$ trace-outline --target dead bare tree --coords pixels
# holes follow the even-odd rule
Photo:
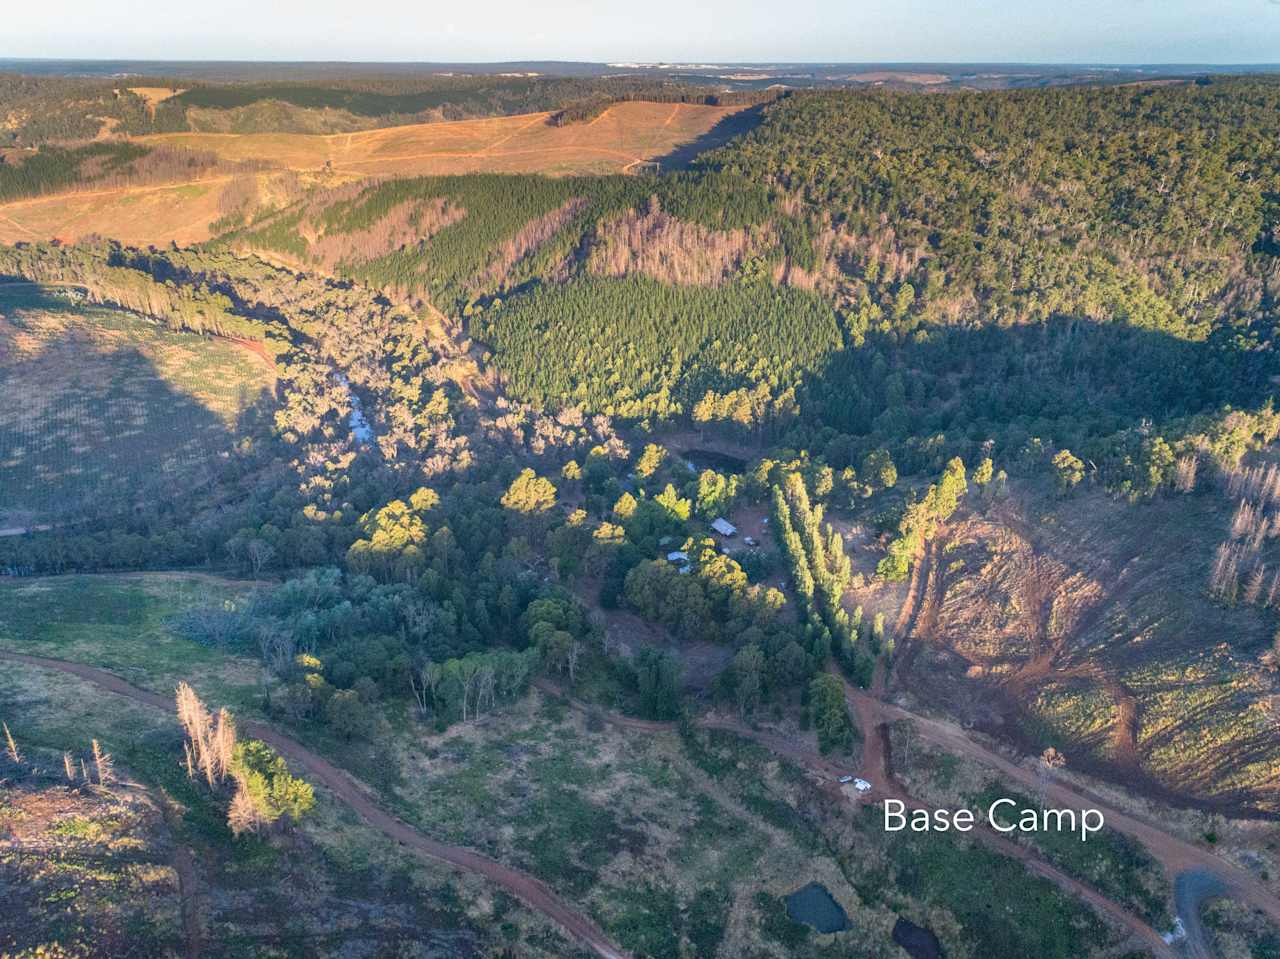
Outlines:
[[[254,539],[249,541],[245,548],[246,553],[252,566],[253,575],[255,578],[259,577],[263,568],[275,556],[276,550],[271,544],[261,539]]]
[[[1280,594],[1280,571],[1273,574],[1269,587],[1265,604],[1268,607],[1275,607]]]
[[[567,654],[567,666],[571,684],[576,682],[576,673],[583,650],[582,644],[576,639],[570,644]]]
[[[496,681],[496,675],[492,666],[484,664],[478,672],[478,680],[476,709],[477,715],[484,708],[492,709],[495,703]]]
[[[64,770],[68,781],[74,783],[75,779],[75,774],[74,765],[70,753],[64,751],[63,757],[64,761]]]
[[[1177,491],[1183,493],[1189,493],[1195,490],[1198,467],[1198,456],[1193,452],[1189,452],[1180,457],[1176,462],[1174,486]]]
[[[100,747],[98,740],[92,739],[92,751],[95,769],[99,786],[106,787],[115,781],[114,764],[112,756]]]
[[[459,665],[463,689],[462,706],[462,719],[465,724],[467,720],[467,714],[468,704],[476,687],[480,669],[479,664],[473,657],[465,657],[459,661]]]
[[[212,732],[211,747],[215,755],[220,779],[229,774],[234,756],[237,737],[234,720],[230,712],[225,708],[220,708]]]
[[[1246,581],[1243,595],[1243,599],[1246,604],[1252,605],[1256,604],[1261,594],[1265,575],[1265,564],[1257,564]]]
[[[269,671],[276,675],[282,675],[293,662],[296,651],[296,640],[291,630],[282,625],[268,622],[259,625],[257,631],[258,644],[263,661]]]
[[[199,768],[210,787],[220,784],[229,773],[235,748],[236,737],[233,716],[223,707],[214,718],[189,684],[181,681],[176,691],[177,715],[187,735],[186,761],[190,775]]]
[[[3,726],[6,742],[6,751],[9,757],[14,764],[21,764],[22,760],[22,756],[12,735],[6,722]]]
[[[258,807],[241,782],[232,798],[228,812],[228,824],[236,837],[247,831],[256,833],[262,824]]]
[[[425,667],[421,670],[410,670],[408,676],[410,688],[420,715],[424,716],[428,713],[430,692],[424,676]]]
[[[1212,595],[1229,603],[1234,603],[1238,594],[1240,549],[1229,543],[1221,543],[1217,550],[1210,577],[1209,590]]]

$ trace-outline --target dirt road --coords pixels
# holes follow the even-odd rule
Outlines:
[[[381,809],[371,798],[366,787],[345,771],[331,764],[295,740],[261,724],[246,722],[241,726],[248,735],[268,743],[309,779],[323,785],[341,800],[349,805],[369,824],[411,850],[485,877],[506,889],[530,907],[557,922],[603,959],[629,959],[628,954],[613,945],[594,923],[571,907],[542,882],[467,848],[444,844],[424,836],[411,826]],[[170,698],[135,687],[109,672],[82,664],[0,650],[0,658],[75,675],[103,689],[140,703],[168,711],[175,707]]]
[[[190,850],[179,842],[174,849],[173,864],[178,877],[182,922],[186,946],[184,955],[186,959],[199,959],[202,952],[202,930],[198,902],[198,882],[194,860]]]

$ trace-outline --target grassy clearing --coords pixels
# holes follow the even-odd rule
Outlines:
[[[0,242],[9,243],[55,239],[70,243],[92,234],[108,236],[126,243],[141,245],[175,242],[184,245],[204,241],[210,237],[210,225],[220,217],[219,196],[232,179],[231,175],[214,175],[198,183],[137,186],[75,192],[18,200],[0,206]]]
[[[1010,833],[1007,837],[1036,851],[1068,875],[1081,880],[1160,930],[1172,928],[1172,884],[1160,866],[1137,843],[1107,827],[1083,844],[1075,833]],[[1038,808],[1038,801],[992,779],[989,771],[937,750],[924,743],[909,725],[901,722],[890,725],[890,739],[896,775],[913,795],[938,807],[973,809],[981,821],[992,800],[1006,797],[1016,800],[1018,808]],[[985,851],[976,848],[969,853],[980,868],[1004,872]],[[1049,887],[1037,887],[1037,897],[1018,905],[1033,912],[1040,909]],[[955,843],[950,855],[960,855],[961,846]],[[1068,943],[1054,932],[1052,942]],[[1014,886],[991,886],[1002,891]],[[1042,883],[1028,875],[1026,881]]]
[[[190,682],[207,702],[243,712],[254,709],[264,673],[255,659],[211,649],[176,635],[171,625],[181,611],[197,605],[245,603],[251,586],[176,573],[112,576],[72,576],[32,579],[0,580],[0,647],[102,667],[141,687],[169,696],[181,679]]]
[[[0,287],[0,502],[5,510],[53,518],[76,506],[100,501],[137,485],[141,466],[149,482],[170,482],[175,489],[206,472],[213,457],[229,447],[238,416],[271,384],[271,374],[259,357],[228,341],[166,331],[154,323],[122,311],[72,304],[54,292],[26,286]]]
[[[1083,844],[1075,833],[1010,833],[1008,838],[1034,849],[1069,875],[1080,879],[1159,929],[1171,928],[1172,885],[1162,869],[1139,844],[1107,827]],[[899,722],[889,727],[896,773],[913,795],[944,808],[969,808],[983,814],[993,800],[1006,797],[1016,800],[1018,808],[1038,808],[1038,801],[991,778],[989,770],[964,763],[923,743],[908,724]]]
[[[1012,834],[1017,841],[1037,849],[1044,857],[1069,875],[1081,879],[1143,919],[1156,929],[1173,928],[1172,890],[1162,868],[1138,842],[1109,828],[1104,829],[1083,843],[1075,833],[1044,832]],[[969,799],[970,808],[984,810],[996,799],[1007,797],[1015,800],[1019,809],[1038,808],[1037,800],[993,782]]]
[[[944,919],[934,930],[946,945],[948,957],[1016,956],[1059,957],[1066,959],[1097,954],[1115,947],[1115,933],[1085,907],[1061,894],[1050,882],[1028,874],[1022,864],[951,836],[894,834],[894,839],[884,839],[877,808],[863,807],[866,832],[883,840],[877,863],[860,881],[857,889],[868,897],[890,885],[894,895],[905,895],[928,905],[935,922]],[[945,910],[946,918],[937,916],[938,909]]]
[[[821,863],[834,854],[836,880],[818,870],[794,874],[790,892],[810,876],[824,883],[850,915],[852,931],[824,937],[789,919],[775,891],[759,890],[753,898],[751,919],[757,940],[769,944],[771,955],[833,957],[901,954],[892,946],[883,948],[896,914],[934,931],[950,957],[1012,956],[1075,957],[1113,954],[1116,937],[1101,919],[1046,881],[1030,876],[1021,864],[987,852],[986,848],[940,834],[920,838],[885,833],[878,806],[851,807],[818,792],[801,770],[778,761],[752,743],[727,734],[701,732],[685,741],[691,757],[713,778],[716,786],[766,817],[773,809],[779,829],[785,829],[800,848],[810,848],[811,863]]]

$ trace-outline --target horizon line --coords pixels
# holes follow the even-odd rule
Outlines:
[[[607,66],[631,69],[658,67],[678,67],[690,69],[716,69],[721,67],[866,66],[947,66],[956,67],[979,66],[1023,67],[1150,68],[1262,67],[1280,69],[1280,61],[1104,61],[1070,60],[740,60],[721,59],[597,60],[529,57],[505,60],[290,59],[221,57],[199,58],[169,58],[114,56],[92,58],[68,56],[9,56],[0,54],[0,63],[90,63],[201,64],[206,63],[239,64],[324,65],[465,66],[498,66],[540,63],[585,66]]]

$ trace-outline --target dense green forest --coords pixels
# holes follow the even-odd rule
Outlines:
[[[361,76],[339,86],[329,81],[194,86],[175,97],[176,105],[227,110],[265,101],[277,101],[308,109],[343,110],[359,116],[388,119],[417,117],[430,111],[439,111],[442,119],[463,119],[474,116],[526,113],[555,110],[553,122],[564,123],[589,119],[610,103],[625,100],[725,104],[753,103],[774,97],[753,92],[716,93],[684,83],[646,81],[641,78],[608,77],[579,79],[527,76],[457,76],[438,74],[423,76]]]
[[[830,231],[819,244],[818,256],[832,261],[853,300],[865,292],[883,308],[902,302],[893,324],[908,329],[931,324],[1012,323],[1067,315],[1159,329],[1182,338],[1202,339],[1224,322],[1244,333],[1271,308],[1272,257],[1280,208],[1280,147],[1276,135],[1280,82],[1250,79],[1165,87],[1081,88],[932,97],[888,93],[795,95],[770,107],[765,125],[705,159],[707,166],[770,184],[779,194],[805,205]]]
[[[45,146],[26,156],[8,156],[0,166],[0,202],[57,191],[93,180],[86,169],[86,162],[92,162],[99,176],[105,177],[123,170],[133,161],[145,155],[149,150],[138,145],[122,143],[98,143],[72,149]]]
[[[751,105],[769,102],[785,94],[777,90],[739,90],[710,92],[676,83],[640,83],[615,80],[603,89],[569,104],[555,112],[551,118],[552,124],[559,125],[588,122],[598,116],[613,103],[624,101],[637,101],[687,103],[720,106]]]
[[[62,77],[38,77],[0,72],[0,117],[7,121],[0,125],[0,147],[32,147],[44,144],[63,144],[90,140],[99,134],[107,120],[116,122],[123,132],[162,132],[164,118],[151,119],[143,98],[121,91],[114,82],[97,79]]]

